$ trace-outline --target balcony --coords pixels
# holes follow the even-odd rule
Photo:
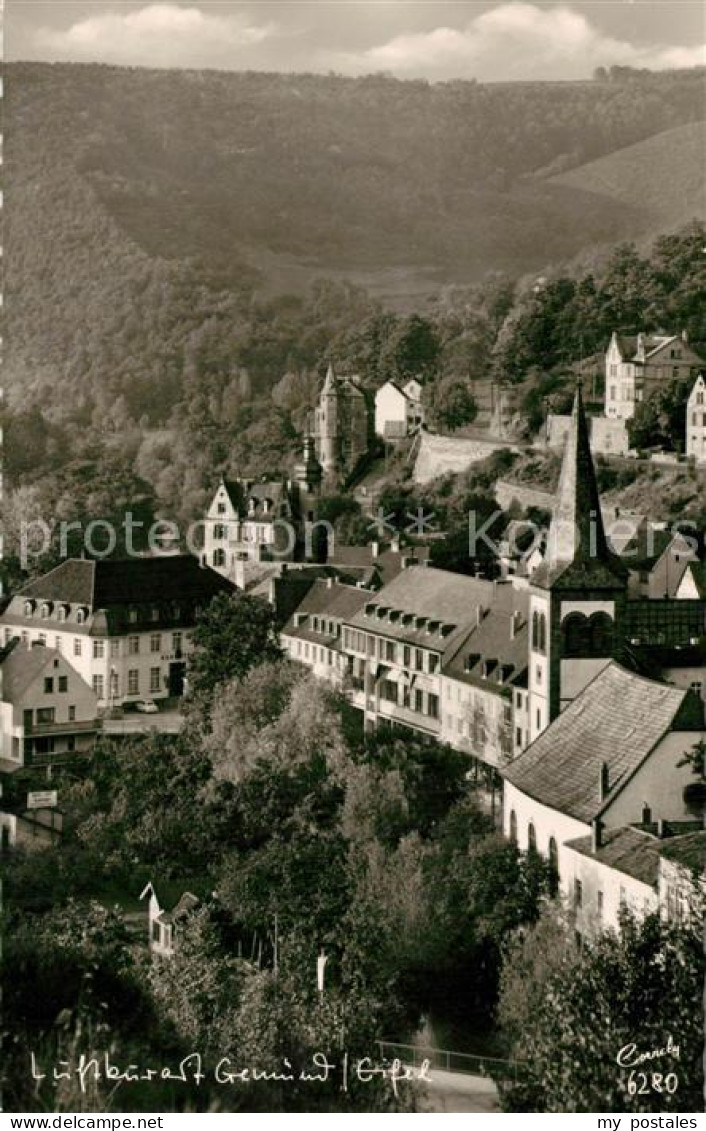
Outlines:
[[[68,735],[75,735],[85,733],[93,733],[99,731],[102,725],[99,719],[78,720],[48,723],[35,723],[24,727],[24,737],[34,737]]]

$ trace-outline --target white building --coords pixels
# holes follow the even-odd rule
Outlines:
[[[97,697],[89,685],[57,650],[47,647],[25,647],[16,636],[0,652],[0,735],[2,768],[7,771],[30,765],[47,765],[71,758],[90,749],[100,728]]]
[[[614,332],[606,353],[605,400],[605,416],[611,418],[628,419],[634,415],[636,404],[647,399],[652,392],[674,380],[691,381],[704,363],[688,343],[685,335],[651,335],[642,333],[632,336]]]
[[[703,375],[699,374],[691,391],[687,404],[685,449],[687,457],[692,458],[698,463],[706,462],[706,382]]]
[[[703,702],[692,689],[683,690],[647,679],[610,662],[526,750],[504,769],[504,831],[524,850],[533,849],[552,860],[559,875],[561,888],[573,906],[589,914],[583,890],[582,861],[587,854],[615,868],[615,861],[610,853],[600,854],[620,827],[661,821],[678,822],[693,819],[683,791],[692,780],[691,767],[679,764],[698,741],[706,736]],[[598,913],[602,901],[604,918],[615,901],[604,885],[595,887],[604,894],[595,897],[592,912]]]
[[[421,402],[422,387],[416,379],[410,379],[403,388],[393,381],[387,382],[377,390],[375,397],[375,432],[384,439],[391,441],[403,439],[424,423],[424,412]]]
[[[192,631],[196,618],[218,592],[233,593],[233,587],[217,573],[204,567],[191,555],[166,555],[146,558],[87,560],[70,558],[45,575],[27,584],[13,597],[0,619],[5,643],[17,635],[24,646],[43,645],[59,651],[95,693],[100,707],[113,707],[147,698],[158,700],[183,694]]]

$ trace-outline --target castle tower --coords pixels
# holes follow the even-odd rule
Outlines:
[[[340,460],[340,402],[342,391],[331,364],[329,364],[316,413],[316,423],[317,455],[326,476],[333,475],[338,471]]]
[[[566,440],[556,502],[550,527],[545,559],[530,578],[529,728],[530,740],[534,740],[620,649],[624,606],[627,592],[627,570],[607,544],[580,386],[575,395],[571,425]]]

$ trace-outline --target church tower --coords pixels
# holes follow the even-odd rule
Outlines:
[[[605,533],[580,386],[575,395],[570,429],[566,441],[556,502],[549,531],[545,557],[530,579],[529,644],[529,735],[532,742],[601,670],[608,660],[620,653],[625,602],[627,593],[627,570],[610,548]]]

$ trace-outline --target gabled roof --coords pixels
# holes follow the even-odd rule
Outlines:
[[[325,579],[317,579],[299,604],[283,630],[287,634],[296,633],[299,627],[295,621],[304,613],[310,618],[318,614],[334,620],[347,621],[372,597],[369,591],[331,580],[331,584]]]
[[[15,703],[25,690],[50,666],[53,670],[55,660],[60,661],[62,671],[69,670],[76,680],[82,678],[70,667],[59,652],[51,648],[40,646],[30,648],[20,645],[19,638],[15,638],[0,653],[0,678],[2,689],[2,698],[4,702]]]
[[[603,830],[601,846],[594,850],[591,835],[566,841],[566,846],[606,866],[621,872],[651,887],[656,888],[658,879],[660,850],[662,842],[652,835],[632,826],[623,826],[615,829]]]
[[[550,526],[544,560],[531,576],[531,584],[546,588],[578,588],[619,589],[624,587],[627,571],[609,546],[606,538],[589,439],[588,427],[580,387],[577,387],[573,406],[571,427],[567,435],[557,495]]]
[[[696,730],[703,728],[703,704],[693,692],[658,683],[628,671],[611,660],[585,689],[528,748],[502,771],[511,784],[539,802],[588,824],[603,811],[668,732]],[[603,764],[607,767],[609,789],[604,799],[600,795],[600,775]]]

